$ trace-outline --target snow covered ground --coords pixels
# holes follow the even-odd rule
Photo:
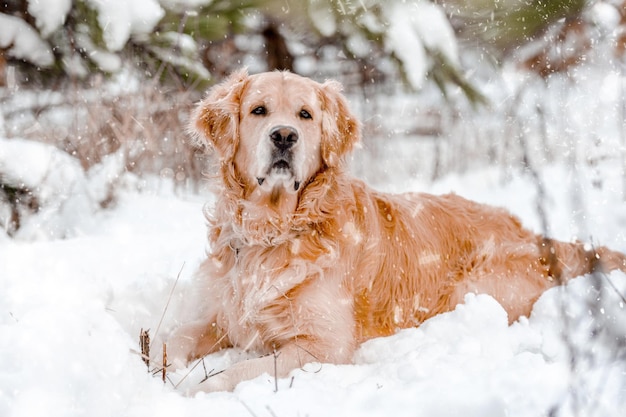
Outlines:
[[[183,293],[207,246],[202,206],[211,196],[178,195],[164,182],[136,191],[123,191],[115,208],[97,211],[89,218],[73,219],[80,225],[68,239],[42,238],[46,233],[10,239],[0,233],[0,416],[11,416],[255,416],[515,416],[568,415],[626,416],[626,313],[623,299],[608,285],[599,286],[590,275],[571,281],[566,290],[552,289],[537,302],[532,316],[508,326],[505,312],[491,297],[470,295],[455,311],[432,318],[419,328],[404,330],[391,337],[367,341],[356,353],[353,365],[310,364],[276,384],[269,374],[241,384],[233,393],[198,394],[190,398],[174,386],[187,372],[172,374],[166,384],[148,372],[137,351],[140,328],[149,329],[155,341],[175,324],[177,310],[184,302]],[[545,203],[551,234],[562,239],[581,238],[626,251],[626,212],[619,167],[606,162],[602,172],[571,172],[561,165],[542,170],[547,193]],[[449,176],[436,183],[400,182],[388,185],[387,190],[411,189],[438,192],[452,191],[477,200],[508,207],[537,231],[541,225],[536,213],[536,189],[530,177],[518,174],[510,178],[493,168],[460,176]],[[245,357],[240,351],[231,350],[210,356],[205,362],[208,372]],[[626,293],[626,274],[615,272],[609,277],[622,295]],[[203,366],[196,367],[180,386],[188,386],[204,376]],[[180,275],[162,324],[156,333],[176,277]],[[593,187],[595,177],[602,177],[602,187]]]

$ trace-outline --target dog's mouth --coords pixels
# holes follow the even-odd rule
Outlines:
[[[273,163],[272,167],[271,168],[272,170],[281,171],[290,171],[291,166],[289,162],[286,160],[282,159]]]
[[[274,157],[272,162],[266,172],[265,175],[257,177],[258,186],[268,185],[272,187],[281,181],[286,188],[291,188],[291,184],[294,191],[298,191],[301,183],[296,177],[293,168],[292,163],[288,160],[291,158],[278,157]]]

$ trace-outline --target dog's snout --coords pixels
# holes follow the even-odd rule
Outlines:
[[[294,128],[287,126],[277,126],[270,131],[270,138],[276,147],[281,150],[285,150],[291,148],[298,140],[298,132]]]

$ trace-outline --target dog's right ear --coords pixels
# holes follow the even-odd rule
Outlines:
[[[243,68],[231,74],[226,80],[210,89],[204,99],[197,104],[190,118],[189,130],[194,138],[204,144],[208,144],[217,151],[222,160],[232,159],[238,145],[238,139],[239,113],[241,96],[249,77],[247,69]]]

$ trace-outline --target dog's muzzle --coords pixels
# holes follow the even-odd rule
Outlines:
[[[292,178],[295,176],[293,168],[293,149],[299,140],[299,136],[298,132],[294,127],[280,125],[271,129],[269,133],[269,138],[272,146],[270,163],[265,177],[257,177],[258,184],[261,185],[265,182],[267,176],[274,175],[281,177],[287,177]],[[294,183],[294,188],[296,192],[300,186],[300,182],[296,180]]]

